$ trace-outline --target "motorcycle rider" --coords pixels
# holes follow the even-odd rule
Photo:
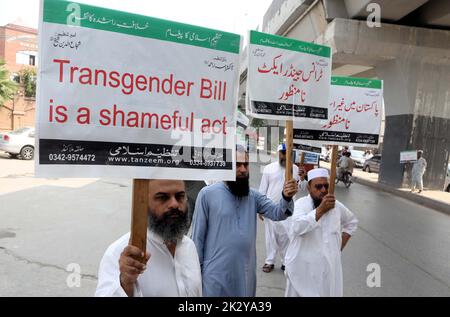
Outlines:
[[[337,164],[338,165],[337,176],[339,180],[343,180],[344,178],[344,173],[347,172],[351,176],[353,173],[354,164],[353,161],[350,156],[351,156],[351,152],[349,151],[345,151],[339,160]]]

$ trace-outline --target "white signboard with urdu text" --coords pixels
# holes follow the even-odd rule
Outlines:
[[[417,161],[417,157],[418,157],[416,149],[411,151],[404,151],[400,152],[400,163],[414,162]]]
[[[330,47],[300,41],[250,30],[250,42],[248,52],[247,92],[246,105],[246,111],[249,116],[263,119],[286,120],[327,119],[327,113],[331,74],[331,51]]]
[[[294,163],[300,163],[301,159],[302,153],[304,153],[303,162],[303,164],[309,164],[318,165],[320,156],[319,154],[311,152],[305,152],[301,150],[295,149],[294,148],[295,157],[294,161],[296,162]]]
[[[300,122],[294,122],[294,143],[304,143],[316,145],[329,144],[333,145],[374,146],[378,145],[382,117],[383,105],[383,84],[382,80],[360,78],[344,77],[332,77],[331,88],[328,110],[328,120],[312,120]]]
[[[38,97],[36,175],[43,177],[101,177],[156,178],[198,180],[208,179],[235,180],[235,135],[239,58],[241,39],[239,35],[123,12],[78,3],[53,0],[42,0],[39,33],[40,59]]]

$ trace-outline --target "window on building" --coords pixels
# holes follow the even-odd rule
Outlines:
[[[37,65],[37,52],[33,51],[20,51],[16,52],[16,64],[26,65],[35,66]]]
[[[25,54],[22,52],[17,52],[16,55],[16,64],[28,65],[29,61],[29,56]]]

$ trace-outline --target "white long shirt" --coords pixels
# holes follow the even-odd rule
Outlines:
[[[264,167],[259,190],[261,194],[265,195],[274,202],[278,202],[282,197],[282,192],[284,187],[285,177],[285,168],[280,165],[279,162],[274,162]],[[298,167],[295,165],[293,165],[293,172],[292,177],[297,181],[299,180],[298,171]]]
[[[316,221],[316,211],[312,199],[309,195],[296,201],[289,232],[290,240],[285,259],[286,263],[286,276],[289,280],[290,286],[294,288],[295,292],[298,296],[342,296],[343,292],[341,257],[341,251],[342,233],[345,232],[351,235],[356,231],[358,221],[351,211],[337,200],[335,208],[329,211]]]
[[[422,177],[425,172],[427,165],[427,164],[426,160],[422,157],[421,157],[415,162],[414,162],[412,170],[412,173],[414,177]]]
[[[151,231],[147,231],[147,251],[151,255],[144,273],[139,276],[134,289],[134,296],[163,297],[191,297],[202,296],[202,286],[200,266],[196,249],[192,240],[186,236],[177,244],[174,257],[170,252],[160,237]],[[98,278],[98,283],[95,296],[115,296],[126,297],[127,295],[120,284],[119,259],[122,252],[129,243],[130,233],[127,233],[108,247],[100,263]]]
[[[274,162],[264,167],[259,190],[261,194],[265,195],[274,202],[278,202],[282,198],[282,194],[284,186],[285,178],[285,167],[282,167],[278,162]],[[286,235],[287,227],[290,223],[290,219],[288,218],[285,220],[273,223],[273,229],[275,234]],[[295,165],[293,165],[293,169],[292,178],[299,182],[299,192],[303,192],[306,191],[307,180],[301,181],[298,174],[298,167]]]

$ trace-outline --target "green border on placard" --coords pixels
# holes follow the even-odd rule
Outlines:
[[[330,47],[302,41],[287,38],[270,34],[254,31],[250,31],[250,44],[253,44],[267,46],[294,51],[325,57],[330,58],[331,56],[331,49]]]
[[[332,76],[331,79],[331,85],[346,86],[364,88],[381,89],[382,87],[382,81],[377,79],[360,78],[354,77],[346,77]]]
[[[43,22],[77,26],[143,37],[190,45],[222,51],[239,54],[240,48],[240,35],[166,20],[104,8],[69,1],[55,0],[44,0]]]

